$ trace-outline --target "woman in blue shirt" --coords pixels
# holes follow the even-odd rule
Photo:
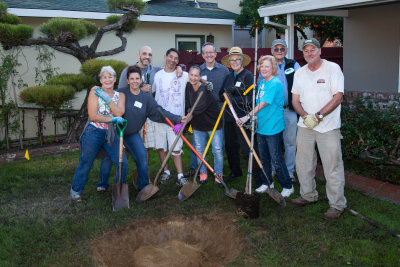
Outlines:
[[[273,189],[273,183],[271,167],[271,163],[273,164],[279,181],[283,189],[281,193],[283,197],[289,197],[294,191],[287,168],[283,159],[281,149],[283,131],[285,128],[284,111],[283,107],[284,103],[284,97],[283,86],[278,77],[275,58],[269,55],[259,58],[258,70],[264,79],[258,84],[258,91],[256,101],[257,106],[255,107],[254,112],[258,119],[257,124],[257,134],[258,146],[261,160],[263,163],[263,168],[268,177],[262,176],[262,185],[256,189],[256,192],[263,193],[268,189],[268,179]],[[250,113],[237,120],[237,124],[241,126],[250,119]]]

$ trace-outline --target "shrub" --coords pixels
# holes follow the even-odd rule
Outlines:
[[[4,2],[0,2],[0,17],[5,14],[7,10],[7,6]]]
[[[11,24],[16,25],[21,23],[22,21],[19,17],[13,14],[7,13],[4,16],[0,17],[0,23]]]
[[[72,86],[75,90],[76,91],[80,91],[82,90],[91,88],[92,86],[96,84],[96,80],[91,76],[83,74],[71,74],[63,73],[54,76],[47,81],[46,84],[51,85],[55,84],[60,85],[68,85]]]
[[[98,77],[98,75],[102,67],[105,66],[110,65],[116,71],[117,79],[115,85],[116,87],[118,84],[118,80],[123,69],[127,66],[129,66],[124,62],[120,61],[111,59],[92,59],[83,63],[81,67],[81,72],[82,72],[87,75],[89,75],[93,77]]]
[[[72,86],[62,85],[49,85],[45,84],[47,85],[42,85],[29,87],[20,92],[19,96],[24,102],[29,103],[33,103],[49,108],[53,108],[57,110],[62,106],[65,102],[74,98],[75,90]]]
[[[3,46],[6,50],[12,48],[10,47],[16,46],[22,43],[23,41],[32,37],[33,32],[33,28],[29,26],[25,25],[16,25],[0,23],[0,41]]]
[[[342,107],[342,125],[341,130],[343,137],[342,145],[343,151],[343,157],[347,159],[360,158],[376,164],[392,164],[400,166],[400,162],[398,159],[400,155],[399,147],[400,143],[400,104],[398,99],[388,106],[384,106],[376,100],[374,101],[369,97],[361,99],[360,97],[351,102],[344,100]]]
[[[47,35],[52,38],[60,39],[61,41],[76,40],[81,40],[89,35],[93,34],[98,30],[95,24],[83,19],[76,20],[76,19],[57,18],[53,18],[47,22],[42,24],[39,29],[43,33]]]
[[[122,30],[124,32],[131,32],[136,28],[140,21],[137,19],[130,19],[123,25]],[[118,15],[111,15],[107,17],[106,20],[107,25],[109,25],[117,22],[122,16]]]

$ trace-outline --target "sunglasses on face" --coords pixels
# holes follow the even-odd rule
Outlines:
[[[276,52],[285,52],[286,50],[286,48],[282,47],[280,48],[274,48],[273,51]]]

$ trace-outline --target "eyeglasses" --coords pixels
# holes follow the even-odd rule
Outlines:
[[[233,60],[229,59],[228,61],[231,63],[235,62],[236,63],[240,62],[242,59],[240,58],[236,59]]]
[[[276,52],[285,52],[286,50],[286,48],[282,47],[280,48],[274,48],[273,51]]]

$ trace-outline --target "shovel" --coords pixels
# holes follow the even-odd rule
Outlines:
[[[202,164],[201,162],[198,166],[194,175],[193,182],[188,182],[183,186],[179,192],[178,197],[179,201],[183,201],[190,197],[200,186],[197,182],[196,179]],[[213,138],[215,132],[218,126],[223,113],[226,106],[226,101],[225,101],[221,110],[218,117],[205,149],[203,153],[203,158],[206,156],[207,152]]]
[[[271,188],[271,185],[269,179],[267,179],[268,185],[267,194],[279,204],[283,206],[286,206],[286,202],[284,198],[282,196],[275,188]],[[238,119],[237,115],[231,103],[227,94],[223,93],[224,96],[232,113],[233,117],[234,115],[235,120],[239,120]],[[256,161],[264,175],[267,177],[267,176],[264,170],[261,162],[256,152],[254,151],[253,150],[253,154]],[[245,140],[249,147],[251,146],[250,141],[245,131],[242,126],[239,126],[240,129]]]
[[[122,173],[123,151],[123,133],[127,125],[127,124],[126,120],[124,124],[125,125],[121,130],[120,126],[121,125],[117,123],[117,127],[119,131],[120,138],[119,143],[119,159],[118,178],[118,182],[114,185],[112,185],[112,203],[113,211],[117,211],[122,208],[129,208],[129,200],[128,185],[123,183],[122,184],[122,179],[121,177]]]
[[[182,139],[189,147],[195,154],[213,174],[218,181],[220,181],[222,185],[223,185],[225,189],[225,193],[227,196],[232,198],[235,199],[238,191],[237,190],[232,188],[230,189],[228,188],[226,184],[216,173],[212,168],[204,159],[193,147],[187,139],[181,134],[181,137]],[[175,127],[174,126],[170,120],[164,115],[165,119],[170,126],[173,127]],[[191,109],[194,110],[194,107]]]
[[[150,198],[159,191],[159,189],[157,185],[157,181],[164,168],[168,161],[170,156],[178,141],[184,130],[189,120],[187,119],[186,120],[184,124],[177,135],[166,156],[163,162],[162,163],[160,168],[155,176],[153,184],[149,184],[144,187],[138,194],[135,201],[139,203],[145,201]],[[194,110],[203,94],[201,91],[195,102],[191,111],[188,115],[187,118],[190,118]],[[162,112],[160,108],[159,111],[163,116],[165,116]]]

